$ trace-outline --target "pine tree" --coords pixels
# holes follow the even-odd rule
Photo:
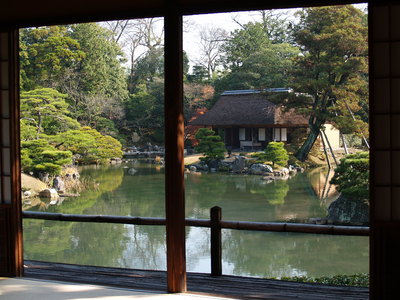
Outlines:
[[[207,162],[215,159],[220,159],[224,158],[224,154],[226,150],[225,145],[221,140],[221,136],[215,135],[214,131],[207,128],[202,128],[197,131],[195,137],[200,141],[195,149],[198,153],[204,153],[204,157],[205,158],[201,159]]]
[[[352,124],[354,131],[361,131],[364,126],[360,126],[360,120],[353,121],[350,117],[348,107],[354,112],[361,110],[362,104],[368,100],[367,91],[367,27],[364,21],[364,13],[350,5],[306,8],[299,12],[300,22],[295,28],[294,35],[297,43],[300,47],[303,55],[296,57],[293,87],[297,94],[290,97],[288,105],[291,105],[309,116],[309,123],[310,133],[302,146],[295,155],[299,160],[304,161],[318,136],[322,125],[327,121],[337,121],[341,124]]]

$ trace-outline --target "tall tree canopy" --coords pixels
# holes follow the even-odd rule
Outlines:
[[[225,54],[223,58],[224,68],[234,70],[238,68],[243,65],[244,60],[246,59],[254,53],[260,52],[267,45],[271,43],[270,39],[262,24],[258,22],[250,22],[241,26],[243,27],[232,32],[230,37],[227,41],[222,47]]]
[[[225,72],[223,77],[216,81],[215,86],[217,93],[224,90],[235,89],[257,89],[281,87],[287,87],[289,75],[291,71],[293,58],[299,54],[298,48],[288,43],[292,39],[289,31],[287,22],[272,13],[261,11],[261,21],[257,22],[250,22],[246,24],[240,24],[241,28],[233,31],[222,47],[224,54],[221,59],[225,68]]]
[[[295,47],[287,43],[277,44],[272,44],[268,42],[258,51],[251,54],[246,58],[243,61],[240,67],[237,67],[223,77],[216,81],[216,90],[219,92],[232,89],[257,89],[281,87],[287,87],[289,83],[289,75],[292,70],[293,61],[292,59],[299,54],[299,50]]]
[[[21,59],[21,86],[24,91],[43,87],[55,89],[68,95],[67,100],[70,104],[70,108],[75,118],[85,125],[90,125],[95,127],[106,118],[116,122],[123,117],[123,102],[127,99],[128,95],[125,70],[122,64],[123,60],[123,54],[117,43],[111,39],[113,33],[95,23],[75,24],[75,25],[28,28],[21,31],[20,55]],[[109,127],[107,133],[111,133]],[[112,135],[117,133],[111,131]],[[113,124],[109,125],[114,128]]]
[[[298,109],[303,108],[303,112],[310,116],[309,123],[310,133],[302,146],[296,154],[298,159],[305,160],[319,133],[322,125],[327,121],[333,121],[342,119],[343,124],[353,124],[353,131],[362,130],[362,120],[354,121],[349,117],[349,108],[354,112],[361,110],[362,106],[367,100],[367,29],[364,19],[364,13],[351,5],[306,8],[299,11],[300,22],[294,29],[294,37],[303,54],[295,58],[295,68],[293,74],[293,87],[295,91],[301,93],[289,98],[289,103]]]
[[[67,26],[50,26],[52,27],[29,28],[22,29],[20,32],[20,52],[21,74],[21,88],[24,90],[34,89],[38,87],[47,87],[51,88],[58,87],[61,81],[64,80],[65,73],[77,68],[82,60],[86,58],[86,53],[82,50],[78,41],[70,37]]]

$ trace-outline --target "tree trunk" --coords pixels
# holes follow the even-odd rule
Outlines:
[[[39,139],[41,131],[42,121],[42,116],[40,112],[38,114],[38,124],[36,139]]]
[[[308,155],[316,140],[320,132],[321,127],[324,122],[323,120],[317,119],[316,118],[315,122],[310,121],[310,132],[307,138],[299,150],[296,152],[295,157],[301,161],[305,161],[307,159]]]

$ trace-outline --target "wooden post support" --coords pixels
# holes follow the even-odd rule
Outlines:
[[[23,276],[23,255],[22,220],[20,174],[20,151],[19,122],[19,67],[18,48],[19,34],[18,29],[0,30],[0,62],[1,66],[0,83],[1,87],[0,100],[0,207],[0,276]]]
[[[220,222],[222,217],[221,208],[217,206],[211,208],[210,212],[211,226],[211,276],[222,276],[222,245],[221,230],[221,226]]]
[[[333,158],[336,165],[337,167],[338,165],[338,163],[332,147],[327,136],[325,132],[325,129],[322,129],[322,132],[325,137],[327,143]]]
[[[182,18],[177,9],[177,1],[172,0],[167,2],[169,8],[164,20],[165,28],[165,103],[164,109],[165,121],[165,168],[166,226],[167,266],[167,287],[169,292],[186,292],[187,288],[186,283],[185,229],[185,209],[184,176],[184,127],[183,104],[183,59],[182,36]]]
[[[324,151],[328,166],[329,169],[331,169],[331,165],[330,163],[328,154],[326,149],[326,145],[324,140],[324,136],[323,135],[322,130],[320,130],[320,135],[323,145],[323,147]]]

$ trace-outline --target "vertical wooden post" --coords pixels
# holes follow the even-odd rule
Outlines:
[[[217,206],[211,208],[210,212],[211,226],[211,276],[222,276],[222,248],[221,227],[220,222],[222,215],[221,208]]]
[[[327,136],[325,132],[325,128],[324,127],[321,131],[322,133],[325,137],[325,139],[329,148],[333,158],[336,166],[338,166],[338,163],[332,147]]]
[[[19,97],[18,40],[18,29],[9,29],[5,30],[0,30],[0,276],[23,276],[22,230],[21,201],[19,147],[20,140],[19,133]]]
[[[185,210],[184,187],[184,161],[183,157],[184,149],[184,128],[183,105],[183,67],[182,26],[182,16],[179,14],[175,0],[167,1],[168,8],[168,12],[164,19],[165,25],[165,104],[164,108],[165,122],[165,172],[166,180],[165,184],[166,200],[166,221],[167,255],[167,270],[168,292],[186,292],[186,281],[185,233]]]
[[[329,159],[328,153],[327,152],[325,143],[323,133],[322,135],[322,130],[320,130],[320,134],[321,140],[323,144],[324,153],[326,158],[329,170],[331,169],[331,165]]]

